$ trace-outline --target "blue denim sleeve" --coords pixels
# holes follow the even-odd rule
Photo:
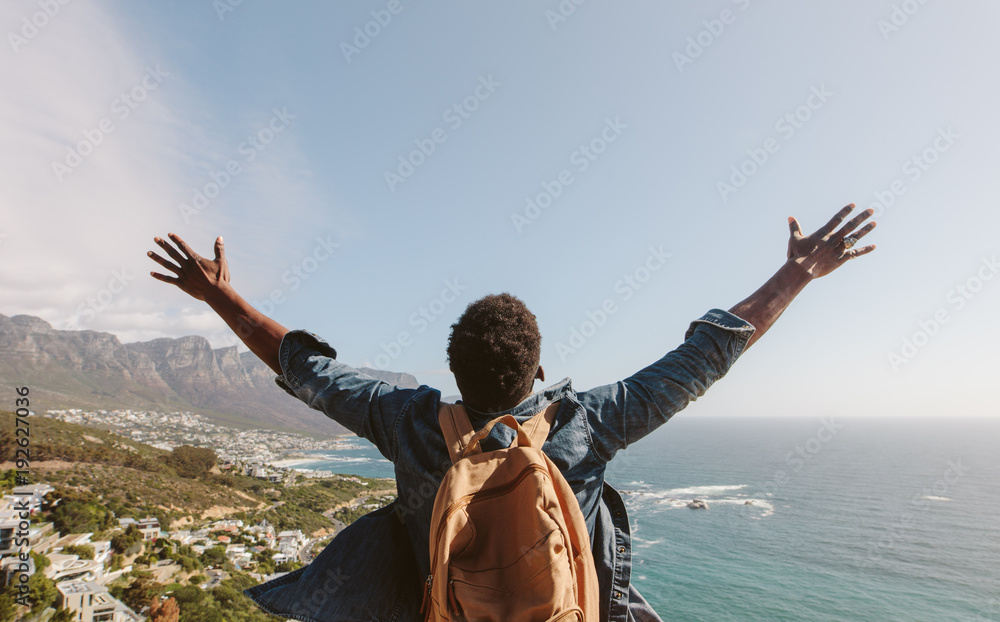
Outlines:
[[[396,424],[405,404],[418,389],[403,389],[371,377],[356,369],[336,360],[337,351],[322,339],[309,331],[293,330],[283,336],[279,350],[279,360],[283,374],[275,378],[275,382],[283,389],[312,408],[322,412],[357,435],[372,442],[388,460],[394,461],[396,453]]]
[[[620,450],[649,434],[698,397],[702,396],[715,381],[724,376],[743,351],[755,329],[750,323],[724,310],[712,309],[699,319],[692,321],[685,334],[685,340],[680,346],[657,361],[624,380],[578,393],[578,398],[586,410],[596,454],[607,462]]]

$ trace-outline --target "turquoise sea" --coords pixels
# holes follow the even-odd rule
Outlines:
[[[937,418],[933,419],[864,419],[833,416],[790,418],[700,418],[679,416],[614,459],[606,478],[623,493],[629,508],[634,550],[633,582],[665,620],[703,621],[771,620],[1000,621],[1000,419]],[[392,478],[392,466],[363,440],[350,449],[324,453],[301,467]],[[708,510],[689,510],[685,504],[694,497],[708,502]]]

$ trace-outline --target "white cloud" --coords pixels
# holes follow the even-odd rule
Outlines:
[[[145,256],[154,236],[176,231],[207,255],[216,234],[237,230],[248,221],[248,239],[266,241],[269,235],[290,240],[289,231],[304,225],[323,202],[310,181],[311,174],[291,130],[278,137],[214,206],[185,224],[177,205],[208,180],[208,174],[236,156],[240,141],[212,132],[213,110],[185,80],[182,69],[171,65],[169,54],[148,51],[151,44],[112,15],[101,1],[69,4],[16,53],[7,48],[0,66],[0,82],[6,86],[0,101],[0,187],[5,188],[0,202],[0,313],[38,315],[58,328],[103,330],[117,334],[123,341],[200,333],[217,345],[230,345],[235,341],[223,322],[203,304],[148,276],[149,270],[163,271]],[[251,296],[274,281],[267,254],[245,250],[251,257],[238,267]],[[39,9],[35,3],[5,3],[0,6],[0,27],[5,33]],[[266,109],[246,121],[246,134],[261,129],[273,113]],[[70,146],[87,154],[78,161],[66,151]]]

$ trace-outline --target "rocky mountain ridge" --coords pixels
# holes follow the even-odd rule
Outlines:
[[[128,408],[144,410],[197,412],[220,424],[238,427],[267,427],[311,433],[338,434],[347,431],[320,412],[312,410],[280,389],[274,382],[275,373],[250,352],[239,352],[236,346],[213,349],[207,339],[197,335],[122,344],[115,335],[91,330],[73,331],[57,330],[40,318],[24,315],[10,317],[0,314],[0,381],[5,386],[28,386],[33,397],[32,408],[40,411],[59,408],[112,409]],[[368,375],[404,388],[415,388],[419,385],[413,375],[362,368]]]

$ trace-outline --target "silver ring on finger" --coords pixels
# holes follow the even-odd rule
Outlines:
[[[853,247],[857,242],[858,238],[853,235],[849,235],[844,238],[843,242],[845,249],[849,249]]]

